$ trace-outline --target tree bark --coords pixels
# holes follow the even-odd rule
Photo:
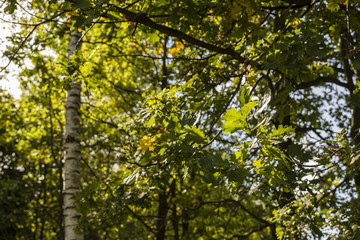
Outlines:
[[[165,239],[166,231],[167,219],[167,215],[169,207],[167,200],[166,186],[165,185],[161,192],[159,194],[159,199],[158,214],[156,224],[157,222],[156,240],[163,240]]]
[[[72,80],[70,88],[67,92],[65,107],[65,141],[64,145],[65,151],[64,178],[65,176],[64,191],[64,210],[65,240],[80,240],[84,239],[82,231],[77,228],[81,214],[77,211],[75,199],[80,192],[81,184],[80,177],[81,179],[81,152],[80,143],[81,139],[80,134],[80,128],[81,116],[80,112],[81,98],[81,82],[76,78]],[[81,34],[77,31],[72,34],[68,45],[67,56],[69,62],[72,55],[73,55],[75,50],[79,50],[81,47],[81,41],[80,43]]]

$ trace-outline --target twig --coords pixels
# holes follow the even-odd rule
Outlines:
[[[132,210],[126,205],[125,206],[125,207],[139,222],[143,224],[145,228],[153,234],[155,235],[155,233],[153,229],[146,223],[145,223],[143,219],[142,219]],[[96,178],[99,183],[101,180],[92,169],[85,159],[82,158],[82,159],[86,166],[90,171],[91,174]],[[106,181],[102,181],[110,192],[110,194],[115,200],[116,198],[113,192],[111,185]]]
[[[10,64],[13,60],[19,51],[23,46],[25,43],[30,37],[35,30],[41,25],[52,21],[59,16],[60,16],[66,12],[68,11],[62,11],[61,13],[57,14],[52,17],[51,18],[39,23],[34,25],[33,29],[29,32],[25,38],[20,44],[18,48],[16,50],[12,55],[10,58],[10,59],[6,66],[2,67],[0,71],[0,73],[4,71]]]
[[[240,80],[237,87],[234,92],[233,92],[231,97],[230,97],[228,101],[221,112],[217,117],[218,118],[214,119],[210,126],[210,129],[208,131],[206,135],[210,134],[210,133],[215,125],[221,117],[223,114],[227,109],[230,104],[233,100],[239,90],[240,90],[241,86],[241,80]]]

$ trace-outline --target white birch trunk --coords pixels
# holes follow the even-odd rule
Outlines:
[[[81,177],[81,153],[80,142],[81,140],[80,133],[81,113],[80,115],[81,95],[81,82],[77,79],[73,79],[70,88],[67,92],[65,107],[65,141],[64,145],[65,151],[64,176],[65,181],[64,186],[64,214],[65,236],[65,240],[82,240],[84,239],[82,231],[77,228],[79,222],[80,214],[77,210],[75,203],[76,196],[80,193],[81,183],[80,179]],[[81,47],[81,42],[78,42],[82,35],[77,31],[73,33],[72,32],[70,41],[68,45],[67,54],[68,61],[70,61],[70,56],[73,55],[75,50],[79,50]]]

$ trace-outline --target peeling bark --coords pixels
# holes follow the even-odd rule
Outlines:
[[[77,211],[75,199],[80,192],[81,182],[81,152],[80,143],[81,139],[80,134],[80,128],[81,116],[80,112],[81,98],[81,82],[74,78],[70,88],[67,92],[65,107],[65,141],[64,145],[65,151],[64,177],[65,175],[64,192],[64,209],[65,235],[65,240],[80,240],[84,239],[82,231],[77,228],[81,214]],[[81,35],[77,30],[75,33],[71,34],[71,38],[68,45],[67,56],[69,62],[72,55],[73,55],[75,50],[79,50],[81,47],[81,42],[79,42]]]

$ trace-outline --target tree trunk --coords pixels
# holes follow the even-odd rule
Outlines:
[[[167,217],[169,206],[167,202],[166,186],[164,186],[164,189],[159,194],[159,203],[158,210],[157,223],[156,240],[164,240],[165,238],[166,233]]]
[[[177,212],[177,208],[175,200],[176,194],[176,179],[173,179],[173,180],[170,187],[171,195],[171,199],[173,203],[172,204],[172,216],[171,220],[174,230],[174,240],[178,240],[180,239],[179,232],[179,218]]]
[[[354,81],[354,76],[359,77],[354,74],[357,73],[356,69],[352,68],[350,61],[348,57],[349,53],[351,52],[354,45],[349,29],[347,29],[342,31],[340,35],[340,44],[342,63],[344,69],[344,73],[345,79],[348,84],[348,89],[350,94],[350,98],[354,99],[357,95],[353,92],[356,89]],[[355,102],[351,103],[352,111],[350,134],[351,142],[354,146],[359,146],[360,142],[360,137],[359,133],[360,127],[360,108]],[[359,203],[360,197],[360,172],[358,169],[354,175],[354,179],[356,190],[357,196],[358,196],[357,200]],[[355,219],[357,219],[357,223],[360,224],[360,215],[354,210]]]
[[[72,82],[70,88],[67,92],[65,107],[65,141],[64,145],[65,151],[64,177],[65,175],[64,206],[65,239],[66,240],[82,240],[83,236],[82,231],[77,228],[81,214],[76,210],[75,199],[80,191],[81,184],[80,180],[81,176],[80,172],[81,168],[80,129],[81,115],[80,116],[81,94],[81,83],[75,78]],[[76,32],[71,34],[71,38],[68,45],[67,56],[69,62],[72,55],[73,55],[75,50],[79,50],[81,47],[81,42],[79,42],[81,35],[77,30]]]

